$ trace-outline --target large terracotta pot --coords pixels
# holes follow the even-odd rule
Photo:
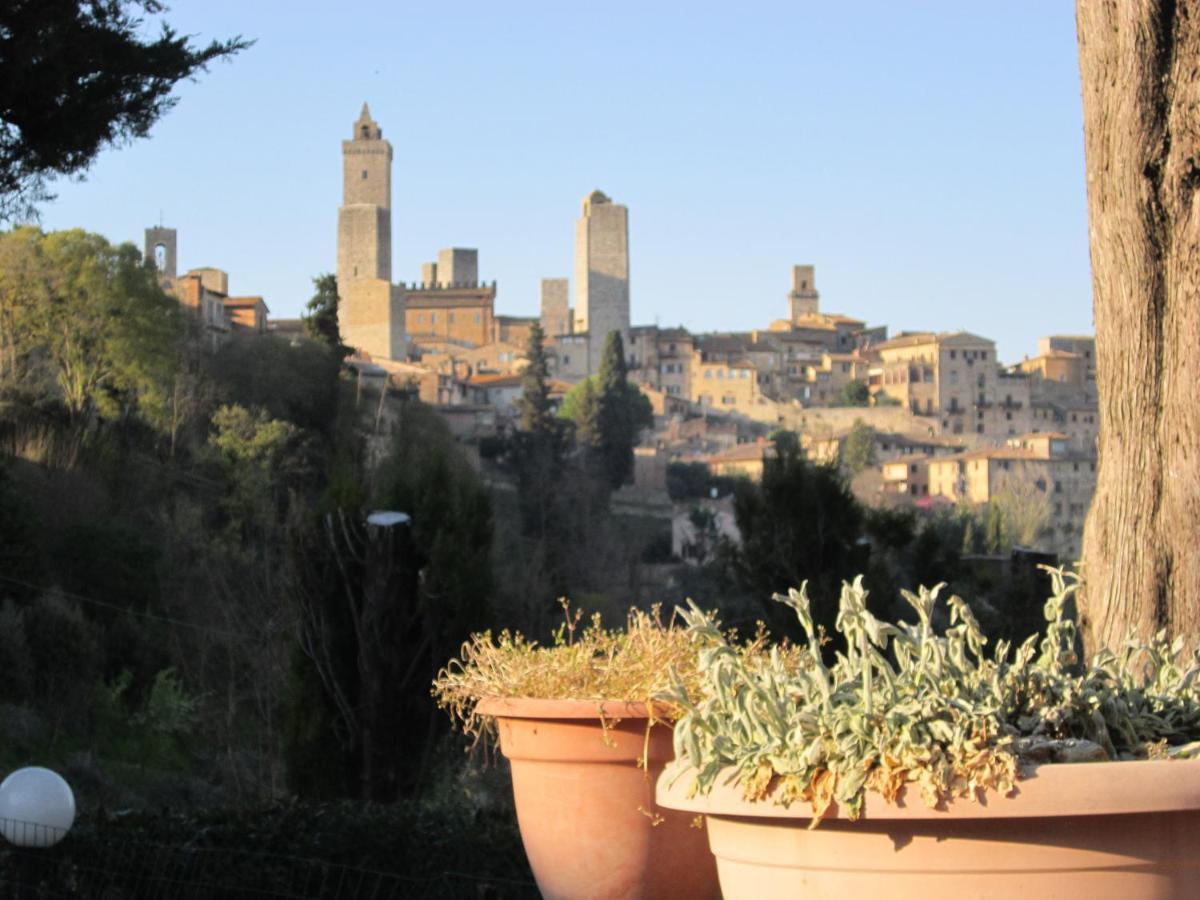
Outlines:
[[[657,809],[654,796],[655,780],[673,756],[671,723],[655,723],[647,736],[648,711],[642,703],[557,700],[495,699],[479,703],[478,713],[497,717],[502,752],[510,760],[516,810],[523,842],[540,891],[547,898],[718,898],[716,865],[708,849],[704,829],[692,826],[699,817]],[[647,771],[637,764],[645,751],[648,755]]]
[[[1200,761],[1132,761],[1046,765],[1027,770],[1011,798],[989,793],[981,803],[958,799],[941,810],[927,809],[914,789],[895,806],[876,794],[867,794],[863,818],[851,823],[834,807],[815,829],[809,829],[811,811],[805,802],[787,809],[770,801],[748,802],[723,775],[708,796],[687,797],[695,770],[687,770],[672,784],[676,766],[660,777],[657,794],[660,805],[685,813],[704,813],[724,897],[762,899],[775,897],[836,898],[867,897],[908,898],[1044,898],[1194,898],[1200,896]]]

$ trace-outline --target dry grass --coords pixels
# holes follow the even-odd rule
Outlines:
[[[671,686],[672,673],[690,688],[700,688],[696,644],[673,613],[664,623],[659,605],[648,612],[631,608],[624,629],[604,629],[597,613],[581,629],[582,613],[563,601],[565,622],[555,633],[553,646],[544,647],[506,629],[495,636],[490,632],[478,633],[462,646],[460,657],[450,661],[439,673],[431,690],[438,703],[466,733],[478,739],[487,728],[487,720],[474,711],[481,699],[506,698],[648,701]],[[763,646],[767,639],[761,627],[750,648]]]

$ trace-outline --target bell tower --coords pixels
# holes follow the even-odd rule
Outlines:
[[[390,170],[392,159],[392,145],[383,139],[380,127],[372,118],[365,102],[360,115],[354,125],[352,139],[342,142],[343,164],[343,204],[339,210],[337,275],[339,285],[344,285],[357,278],[391,279],[391,193]]]
[[[404,332],[404,293],[391,285],[391,177],[392,145],[382,137],[381,127],[371,117],[368,106],[364,102],[360,115],[354,124],[351,139],[342,141],[343,167],[343,202],[338,212],[337,275],[339,298],[339,327],[345,343],[376,358],[403,360],[406,355]]]

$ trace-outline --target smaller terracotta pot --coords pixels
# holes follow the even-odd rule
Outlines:
[[[809,829],[811,810],[806,802],[784,807],[770,800],[746,801],[731,780],[732,769],[721,773],[709,795],[689,796],[695,770],[671,768],[659,779],[657,799],[668,808],[705,815],[724,897],[763,900],[776,897],[836,898],[879,897],[931,900],[975,897],[1031,899],[1040,897],[1137,900],[1200,897],[1200,862],[1194,848],[1200,829],[1200,760],[1051,764],[1025,770],[1012,797],[986,793],[978,802],[959,798],[939,809],[926,808],[915,789],[903,789],[896,805],[869,791],[860,820],[850,822],[835,804],[816,828]]]
[[[703,828],[693,826],[701,817],[660,809],[655,802],[655,782],[673,755],[671,723],[651,721],[646,704],[632,702],[517,699],[488,699],[477,705],[478,713],[497,718],[501,749],[511,764],[514,798],[521,835],[539,889],[545,898],[698,898],[719,898],[716,866]],[[638,765],[646,753],[646,770]]]

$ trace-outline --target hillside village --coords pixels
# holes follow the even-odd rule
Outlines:
[[[338,213],[337,276],[341,337],[355,351],[347,362],[364,382],[414,393],[440,411],[463,442],[474,445],[512,429],[532,326],[539,324],[546,338],[555,401],[598,370],[602,341],[613,330],[622,335],[630,378],[651,402],[656,421],[636,452],[636,482],[627,499],[674,518],[677,546],[687,538],[686,509],[668,509],[665,474],[670,463],[702,463],[715,475],[759,476],[776,430],[794,431],[806,455],[815,461],[846,465],[847,443],[869,437],[866,471],[851,472],[859,498],[875,504],[984,506],[1000,492],[1017,493],[1047,507],[1038,548],[1076,559],[1095,480],[1098,425],[1094,337],[1053,335],[1040,338],[1035,354],[1010,365],[998,360],[994,341],[971,333],[910,330],[912,323],[868,323],[852,314],[823,310],[814,265],[793,265],[779,318],[751,331],[692,333],[685,328],[633,324],[629,283],[628,209],[597,189],[584,198],[576,229],[574,296],[567,277],[542,279],[539,317],[499,314],[497,282],[482,280],[476,248],[442,248],[413,282],[391,282],[391,146],[365,104],[348,140],[343,141],[343,204]],[[159,227],[145,231],[146,255],[158,265],[164,286],[199,317],[212,349],[237,332],[296,338],[305,332],[302,319],[271,319],[262,297],[232,296],[227,272],[207,266],[178,273],[176,231]],[[708,504],[722,514],[720,498]],[[735,532],[726,508],[722,520]]]

